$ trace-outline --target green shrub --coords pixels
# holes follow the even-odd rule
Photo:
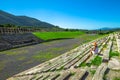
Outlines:
[[[109,57],[110,55],[110,58],[114,56],[119,56],[120,55],[118,51],[114,51],[116,52],[110,52]]]
[[[99,56],[97,56],[93,59],[95,60],[92,60],[91,64],[94,65],[99,66],[102,62],[102,58]]]

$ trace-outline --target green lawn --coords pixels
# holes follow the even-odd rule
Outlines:
[[[45,40],[57,39],[64,38],[75,38],[80,36],[81,35],[85,34],[85,33],[81,31],[76,31],[78,32],[34,32],[33,34],[39,38]]]

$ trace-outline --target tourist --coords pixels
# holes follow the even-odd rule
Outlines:
[[[98,46],[96,42],[93,43],[93,48],[91,50],[92,55],[97,54],[98,54]]]

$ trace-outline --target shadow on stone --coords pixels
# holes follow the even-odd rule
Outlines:
[[[86,80],[87,77],[89,73],[87,71],[81,79],[82,80]]]

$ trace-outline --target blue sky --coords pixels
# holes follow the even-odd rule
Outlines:
[[[87,29],[96,29],[104,27],[120,27],[120,0],[1,0],[0,3],[0,9],[13,14],[16,15],[24,15],[36,18],[42,21],[48,22],[52,24],[57,25],[64,28],[70,28]]]

